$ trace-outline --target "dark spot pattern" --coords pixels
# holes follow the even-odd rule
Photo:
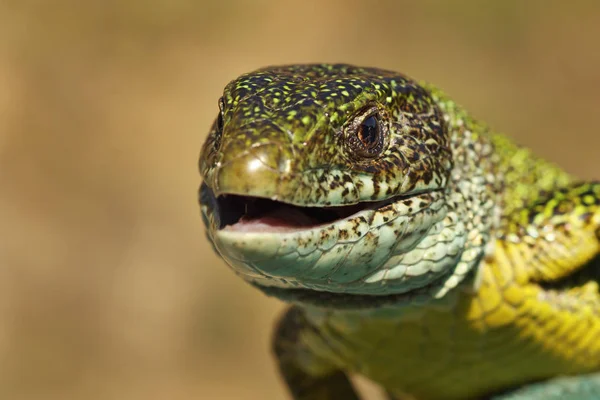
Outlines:
[[[216,182],[220,166],[234,162],[260,146],[273,146],[278,149],[277,158],[264,161],[266,165],[281,174],[278,190],[278,196],[296,205],[323,204],[350,204],[366,200],[378,200],[424,188],[440,188],[445,184],[452,164],[449,137],[442,114],[429,92],[415,81],[401,74],[374,68],[362,68],[342,64],[330,65],[311,64],[270,67],[243,75],[226,86],[222,99],[222,129],[213,128],[202,151],[201,172],[206,182]],[[334,180],[328,178],[333,170],[338,174]],[[215,146],[217,136],[221,137],[219,146]],[[368,115],[362,115],[366,109],[371,110]],[[365,181],[372,182],[367,187]]]

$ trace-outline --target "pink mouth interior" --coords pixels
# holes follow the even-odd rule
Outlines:
[[[354,214],[366,208],[373,206],[377,203],[361,203],[353,205],[334,207],[302,207],[265,199],[261,199],[238,196],[227,196],[218,204],[222,215],[222,229],[229,231],[244,232],[259,232],[280,233],[300,231],[309,229],[319,226],[326,225]]]
[[[309,216],[294,208],[282,206],[263,215],[255,218],[244,216],[235,224],[226,226],[225,230],[241,232],[270,232],[279,233],[297,231],[311,228],[323,224],[317,219]]]

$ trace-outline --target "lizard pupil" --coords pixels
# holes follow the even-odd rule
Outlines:
[[[379,123],[375,115],[371,115],[364,120],[360,125],[357,133],[358,137],[361,142],[365,147],[370,148],[379,143],[379,139],[380,131],[379,127]]]

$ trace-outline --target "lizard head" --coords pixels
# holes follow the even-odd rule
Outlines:
[[[329,302],[338,299],[342,303],[366,296],[371,299],[421,292],[442,294],[461,280],[471,267],[459,266],[468,232],[451,201],[450,181],[454,163],[448,118],[430,90],[404,75],[384,70],[343,65],[318,65],[308,64],[265,68],[242,76],[227,85],[219,102],[220,111],[202,148],[199,165],[203,181],[200,190],[200,203],[209,238],[217,251],[239,275],[268,293],[287,300]]]

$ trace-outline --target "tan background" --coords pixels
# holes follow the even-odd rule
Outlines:
[[[221,88],[238,74],[269,64],[317,61],[342,61],[394,69],[437,83],[484,120],[584,178],[600,178],[597,157],[600,140],[600,2],[588,1],[275,1],[127,0],[89,1],[75,0],[19,1],[0,1],[0,399],[281,399],[284,393],[267,350],[271,324],[281,306],[242,283],[211,253],[203,235],[195,194],[199,181],[196,165],[200,145],[216,111]]]

